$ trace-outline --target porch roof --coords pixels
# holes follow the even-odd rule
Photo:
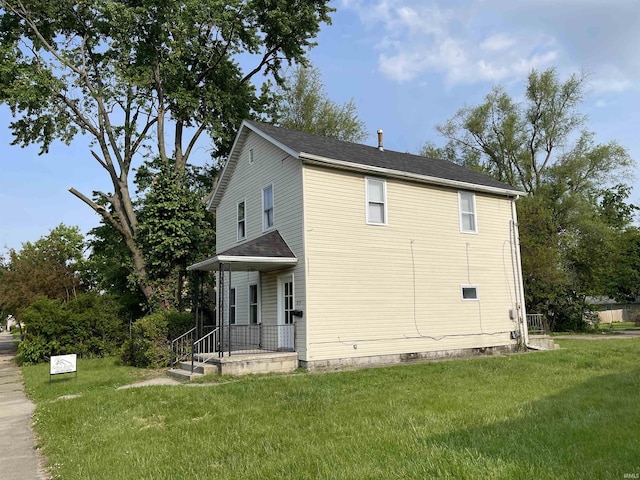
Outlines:
[[[255,239],[233,247],[210,258],[187,267],[188,271],[208,271],[217,270],[221,264],[231,264],[231,271],[265,271],[281,269],[297,264],[297,259],[278,231],[274,230]]]

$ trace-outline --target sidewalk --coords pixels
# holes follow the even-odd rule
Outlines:
[[[21,373],[14,361],[16,350],[16,343],[10,334],[3,331],[0,335],[0,480],[44,480],[48,478],[41,466],[41,458],[35,448],[35,439],[31,426],[31,414],[34,409],[34,404],[25,397]]]

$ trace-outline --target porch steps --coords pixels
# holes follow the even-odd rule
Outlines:
[[[181,362],[174,368],[168,371],[168,375],[178,378],[190,380],[206,375],[237,375],[271,373],[285,373],[294,371],[298,366],[298,356],[296,352],[264,352],[262,353],[235,353],[230,356],[222,357],[208,358],[206,363],[195,361],[194,366],[194,373],[191,372],[191,361]]]
[[[189,380],[207,375],[214,375],[219,373],[219,368],[215,365],[198,362],[194,362],[194,370],[192,374],[191,369],[191,362],[185,362],[179,362],[176,367],[168,371],[168,375],[177,378]]]

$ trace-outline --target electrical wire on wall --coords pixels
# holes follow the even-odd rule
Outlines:
[[[470,265],[470,261],[469,252],[470,244],[468,241],[466,244],[466,250],[467,272],[467,277],[468,284],[472,284],[471,278]],[[484,333],[482,322],[482,317],[481,302],[479,298],[477,298],[478,313],[479,317],[480,333]]]

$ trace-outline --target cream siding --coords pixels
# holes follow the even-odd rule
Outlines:
[[[509,317],[509,309],[516,306],[510,241],[511,199],[475,193],[478,234],[461,233],[457,190],[391,179],[386,182],[387,225],[367,225],[366,219],[365,175],[307,165],[304,169],[305,199],[305,233],[307,264],[307,309],[308,361],[378,355],[482,347],[512,344],[509,333],[518,328]],[[479,301],[462,301],[461,284],[478,285]]]
[[[278,230],[298,259],[297,265],[292,269],[285,270],[294,272],[296,308],[304,311],[306,306],[303,236],[302,167],[300,161],[263,139],[251,131],[242,145],[237,164],[216,210],[217,238],[217,254],[265,234],[262,228],[262,189],[268,185],[273,184],[274,208],[274,228]],[[285,271],[259,273],[253,272],[232,272],[232,286],[238,286],[238,317],[245,323],[248,316],[248,283],[259,277],[261,321],[265,324],[275,324],[277,320],[277,276]],[[244,198],[246,202],[246,240],[237,241],[237,203]],[[302,360],[306,358],[305,316],[297,321],[296,350]],[[250,161],[250,150],[253,150],[253,162]]]

